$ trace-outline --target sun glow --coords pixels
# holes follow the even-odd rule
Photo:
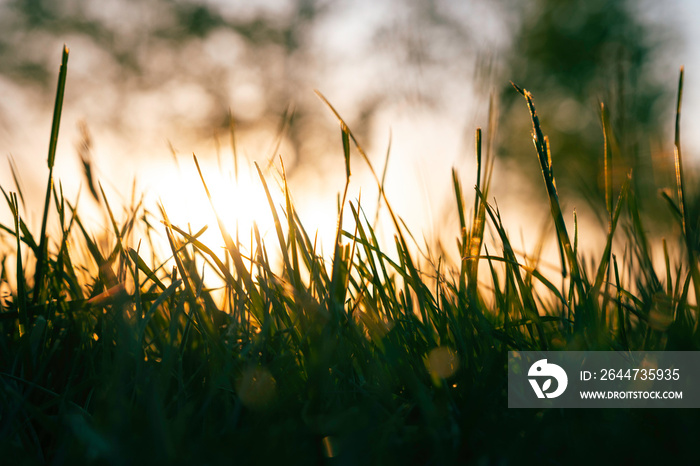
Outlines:
[[[219,225],[219,221],[235,241],[237,240],[242,254],[249,257],[254,250],[255,241],[254,230],[256,226],[262,240],[271,235],[276,234],[270,205],[255,165],[246,161],[241,163],[237,175],[233,169],[224,169],[211,157],[197,157],[202,176],[211,196],[210,202],[203,183],[197,170],[194,160],[177,164],[159,164],[149,171],[151,177],[148,181],[153,199],[162,205],[171,224],[194,234],[206,226],[206,230],[199,239],[223,258],[225,244]],[[263,175],[268,185],[274,205],[280,217],[284,219],[284,214],[279,207],[283,205],[283,197],[275,179],[274,169],[268,170],[263,169]]]
[[[267,263],[271,265],[273,273],[277,273],[282,265],[283,258],[270,204],[255,163],[247,158],[241,158],[237,175],[230,158],[227,165],[213,154],[202,153],[196,155],[202,177],[193,158],[178,156],[177,161],[153,159],[142,172],[140,184],[146,188],[146,209],[152,214],[150,223],[154,228],[153,242],[154,252],[145,242],[141,242],[141,255],[147,258],[153,251],[160,260],[166,260],[172,253],[164,227],[159,222],[165,221],[159,210],[161,205],[170,224],[193,235],[205,229],[197,239],[215,253],[222,262],[226,262],[227,252],[219,221],[237,244],[247,266],[261,254],[255,234],[257,228]],[[316,255],[326,258],[333,254],[338,220],[337,195],[327,196],[328,184],[337,181],[331,175],[320,177],[305,172],[288,177],[291,204],[310,242],[310,247]],[[268,189],[286,242],[289,229],[282,162],[278,161],[273,165],[262,159],[257,162]],[[216,278],[219,272],[204,269],[206,287],[215,288],[224,284]],[[354,231],[351,210],[347,207],[342,226],[348,231]],[[360,192],[358,186],[348,196],[355,205]],[[174,238],[180,242],[184,238],[174,230]],[[207,196],[207,188],[212,200]]]

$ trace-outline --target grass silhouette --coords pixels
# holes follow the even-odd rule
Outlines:
[[[0,227],[17,247],[2,258],[2,277],[16,283],[0,314],[0,454],[20,464],[506,464],[548,458],[564,464],[667,461],[670,449],[679,458],[697,458],[695,418],[688,410],[508,410],[506,395],[508,350],[699,350],[697,295],[699,288],[697,226],[687,206],[679,127],[682,75],[679,82],[676,131],[677,196],[664,195],[679,226],[678,257],[671,258],[664,240],[665,261],[659,270],[629,181],[614,201],[609,150],[604,150],[608,230],[603,255],[596,261],[584,261],[577,245],[578,225],[571,239],[558,196],[548,141],[539,123],[532,94],[516,86],[531,113],[536,156],[541,168],[561,258],[561,284],[556,284],[539,269],[537,256],[523,265],[511,244],[498,208],[488,202],[494,163],[492,151],[482,151],[482,130],[475,131],[477,168],[473,204],[467,201],[458,172],[451,173],[460,228],[455,232],[460,258],[454,265],[431,250],[417,258],[411,235],[395,212],[368,157],[339,113],[319,94],[339,122],[347,177],[339,207],[333,255],[325,259],[300,221],[282,171],[283,206],[275,204],[264,172],[257,170],[268,199],[277,241],[264,242],[255,227],[253,252],[243,252],[236,232],[229,232],[221,218],[217,223],[227,251],[223,259],[199,239],[201,234],[171,223],[164,208],[156,216],[138,203],[117,219],[102,190],[101,203],[111,226],[106,251],[86,229],[78,212],[52,178],[68,60],[66,47],[61,68],[48,159],[49,176],[40,233],[33,234],[20,216],[22,193],[2,190],[15,222]],[[381,244],[360,203],[347,200],[351,155],[356,150],[374,175],[382,202],[392,220],[395,241],[391,248]],[[145,231],[143,242],[164,233],[170,248],[169,258],[144,258],[135,231]],[[57,212],[59,235],[48,237],[49,210]],[[498,250],[489,250],[484,239],[488,230],[498,239]],[[216,274],[216,290],[203,280],[204,270]],[[206,176],[195,157],[193,163],[208,194]],[[279,267],[269,259],[273,247],[282,259]],[[610,137],[604,107],[602,125],[606,140]],[[353,229],[342,229],[344,217],[352,219]]]

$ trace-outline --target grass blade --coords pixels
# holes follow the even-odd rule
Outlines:
[[[47,256],[47,240],[46,233],[48,216],[50,205],[51,194],[53,187],[53,171],[55,160],[57,143],[64,98],[69,52],[68,47],[64,45],[63,49],[61,66],[59,70],[58,82],[52,124],[47,163],[49,171],[42,221],[40,239],[39,249],[37,257],[33,298],[33,305],[39,304],[41,291],[45,289],[43,286],[44,270],[46,266]]]

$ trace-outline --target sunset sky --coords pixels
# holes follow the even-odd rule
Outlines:
[[[502,63],[512,44],[509,33],[517,20],[507,2],[436,2],[441,18],[425,19],[431,8],[397,0],[379,3],[369,1],[321,3],[319,16],[305,24],[302,15],[294,20],[295,2],[255,2],[206,2],[226,20],[242,22],[259,16],[273,26],[292,20],[300,23],[295,38],[301,44],[291,51],[272,46],[253,48],[232,30],[218,26],[200,37],[178,38],[173,15],[164,2],[94,2],[63,2],[57,16],[95,21],[110,31],[112,41],[102,42],[91,35],[18,26],[2,29],[5,39],[19,47],[18,54],[56,71],[63,42],[72,50],[55,173],[70,198],[83,180],[76,145],[80,142],[79,121],[85,121],[92,137],[92,156],[96,174],[115,204],[129,203],[133,178],[152,206],[161,200],[175,223],[207,223],[208,206],[191,157],[195,152],[207,178],[222,198],[217,201],[247,225],[254,219],[264,226],[267,221],[257,217],[265,204],[246,199],[246,210],[226,198],[260,192],[253,161],[265,167],[272,156],[282,155],[299,210],[311,228],[332,232],[338,193],[345,178],[337,120],[312,91],[319,89],[345,118],[380,171],[391,135],[392,146],[387,179],[387,196],[412,229],[423,230],[427,237],[435,237],[451,207],[450,168],[456,167],[469,187],[473,181],[473,134],[477,126],[486,128],[489,93],[500,92],[510,79]],[[41,199],[55,82],[53,73],[45,86],[13,76],[10,63],[0,77],[0,138],[3,155],[14,157],[31,204]],[[660,3],[642,2],[638,13],[645,22],[670,26],[681,40],[657,56],[652,80],[676,82],[680,64],[686,67],[683,122],[684,148],[689,159],[700,159],[700,136],[692,128],[700,123],[700,48],[700,33],[693,25],[700,12],[700,5],[689,0]],[[530,196],[542,187],[523,182],[510,164],[496,163],[495,194],[503,211],[540,212],[539,207],[510,202]],[[373,215],[377,191],[361,158],[354,156],[351,200],[361,196],[369,215]],[[225,117],[230,108],[236,122],[243,189],[230,185],[234,172]],[[294,141],[285,136],[274,154],[275,139],[283,112],[291,105],[302,137]],[[663,151],[671,151],[673,101],[668,102],[667,140],[661,142]],[[5,188],[14,185],[9,170],[1,170],[0,181]],[[88,210],[96,208],[83,188],[81,206]],[[4,2],[4,22],[12,22],[10,2]],[[539,231],[538,213],[527,218]],[[27,216],[36,223],[36,213],[29,207]],[[532,148],[526,137],[521,145]]]

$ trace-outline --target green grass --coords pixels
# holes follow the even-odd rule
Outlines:
[[[319,94],[339,122],[346,177],[336,224],[352,219],[353,228],[338,228],[331,258],[319,255],[318,239],[301,224],[282,170],[283,206],[274,203],[267,177],[258,169],[274,220],[274,237],[264,242],[256,228],[250,255],[220,218],[218,224],[227,252],[223,259],[200,240],[201,234],[171,223],[164,208],[157,216],[136,203],[119,219],[101,190],[101,204],[109,220],[110,238],[97,241],[85,227],[79,213],[52,179],[68,57],[66,48],[60,74],[49,153],[47,194],[38,238],[20,217],[22,194],[2,189],[15,222],[0,227],[17,249],[2,257],[2,277],[16,284],[0,315],[0,455],[21,464],[507,464],[548,456],[556,463],[668,461],[668,450],[696,459],[696,422],[690,410],[507,410],[507,350],[698,350],[700,339],[696,304],[698,288],[696,225],[688,209],[678,126],[676,130],[677,196],[665,195],[681,234],[662,242],[648,237],[631,183],[612,187],[606,110],[602,109],[608,230],[602,256],[593,260],[578,249],[579,225],[566,225],[553,172],[549,143],[538,120],[532,95],[517,87],[531,113],[535,151],[533,162],[540,164],[561,258],[560,278],[544,274],[535,253],[526,259],[516,253],[497,207],[488,202],[494,161],[492,149],[482,150],[482,130],[476,130],[476,186],[470,202],[459,173],[451,173],[460,228],[455,234],[459,259],[419,249],[384,193],[384,182],[341,115]],[[374,175],[380,195],[378,204],[389,212],[395,243],[382,245],[360,202],[346,199],[355,152]],[[167,237],[170,257],[142,257],[141,246]],[[651,248],[663,247],[665,262],[655,263]],[[195,157],[193,164],[207,190],[206,177]],[[57,224],[53,231],[46,226],[50,211]],[[269,258],[274,248],[281,259],[279,266]],[[215,280],[204,281],[203,274],[216,274]],[[677,113],[680,118],[681,75]]]

